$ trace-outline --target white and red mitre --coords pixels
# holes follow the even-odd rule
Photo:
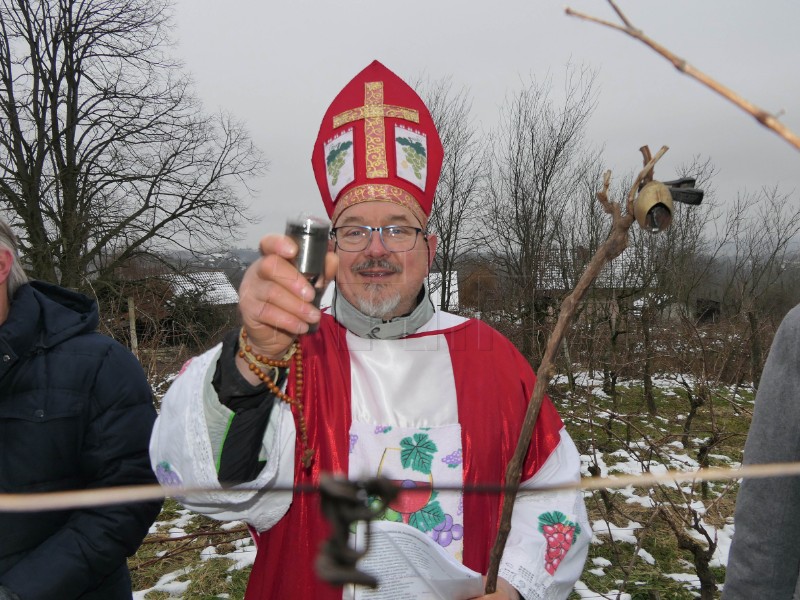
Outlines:
[[[327,213],[334,224],[344,209],[360,202],[379,200],[397,203],[410,209],[424,227],[430,214],[443,159],[442,144],[430,113],[420,97],[409,85],[378,61],[374,61],[347,84],[332,102],[323,119],[312,155],[312,165]]]

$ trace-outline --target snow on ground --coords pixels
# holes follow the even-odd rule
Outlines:
[[[251,567],[254,563],[256,555],[256,548],[251,539],[237,540],[236,544],[237,548],[232,552],[220,555],[218,557],[232,560],[234,563],[229,570],[240,569]]]
[[[651,565],[655,565],[656,562],[654,557],[649,553],[645,549],[639,548],[637,555],[641,557],[645,562]]]
[[[696,574],[690,573],[676,573],[670,574],[668,573],[664,573],[664,576],[679,582],[683,582],[687,583],[690,587],[700,589],[700,583],[699,579]]]
[[[181,515],[177,518],[169,521],[157,521],[152,524],[149,530],[150,534],[156,533],[161,527],[162,531],[164,527],[168,526],[171,532],[173,528],[183,530],[192,520],[196,515],[187,509],[182,509],[177,511]]]
[[[632,600],[632,595],[625,593],[621,593],[617,590],[612,590],[605,593],[601,593],[590,590],[581,580],[577,580],[574,590],[582,600]]]
[[[215,546],[209,546],[200,551],[200,558],[204,561],[221,558],[233,561],[228,571],[240,570],[252,567],[256,556],[256,548],[251,537],[234,540],[235,550],[221,555]],[[191,568],[183,568],[163,575],[155,585],[149,588],[133,592],[133,600],[146,600],[146,595],[150,592],[160,592],[168,594],[169,598],[182,598],[191,582]],[[186,534],[185,529],[197,515],[189,510],[178,510],[180,517],[169,521],[158,521],[151,526],[150,533],[157,533],[159,526],[163,535],[165,528],[170,537],[180,537]],[[220,529],[229,530],[241,527],[245,524],[240,521],[231,521],[220,525]],[[186,576],[186,581],[178,581],[176,579]],[[226,598],[224,594],[218,598]]]
[[[641,524],[631,521],[625,526],[619,526],[601,519],[592,522],[592,528],[593,534],[592,539],[592,543],[599,544],[603,544],[604,540],[600,538],[607,536],[614,542],[624,542],[636,545],[637,541],[635,535],[635,531],[642,528]]]
[[[169,594],[169,598],[181,598],[190,584],[190,580],[184,581],[176,581],[177,578],[183,575],[187,575],[191,573],[191,569],[182,569],[163,575],[153,587],[148,589],[133,592],[133,600],[144,600],[147,593],[153,591],[160,591]]]
[[[717,546],[710,562],[710,567],[719,567],[727,564],[730,547],[734,530],[733,522],[728,523],[720,529],[710,525],[701,520],[701,524],[708,532],[711,537],[717,541]],[[687,530],[690,536],[700,542],[707,543],[707,540],[694,530]]]
[[[256,549],[251,539],[243,539],[236,542],[236,549],[232,552],[224,554],[219,554],[214,546],[205,547],[201,552],[201,560],[207,560],[221,558],[233,560],[233,564],[229,567],[228,571],[239,570],[252,567],[256,556]],[[168,594],[170,598],[182,598],[192,580],[176,581],[180,576],[191,575],[191,569],[180,569],[173,572],[165,574],[153,587],[133,592],[133,600],[146,600],[146,594],[150,592],[162,592]]]

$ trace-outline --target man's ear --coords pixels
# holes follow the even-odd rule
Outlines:
[[[428,234],[427,238],[428,254],[428,270],[430,271],[436,252],[438,241],[438,237],[434,234]]]
[[[0,248],[0,284],[5,283],[9,276],[14,261],[14,257],[11,252],[11,251],[5,248]]]

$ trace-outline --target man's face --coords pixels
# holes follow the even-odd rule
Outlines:
[[[390,252],[383,245],[378,232],[373,232],[368,246],[363,251],[349,252],[338,249],[339,269],[336,280],[338,289],[350,303],[365,314],[385,320],[410,313],[416,305],[416,300],[428,272],[436,247],[436,236],[428,236],[428,244],[419,233],[413,249],[406,252]],[[354,225],[378,227],[393,225],[421,227],[419,222],[407,208],[389,202],[371,201],[356,204],[344,210],[334,226],[339,227]]]

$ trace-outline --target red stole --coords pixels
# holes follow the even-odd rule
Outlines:
[[[480,321],[470,320],[451,329],[418,335],[444,335],[449,346],[455,378],[464,462],[464,483],[468,486],[504,482],[506,466],[513,454],[535,378],[531,368],[509,341]],[[346,330],[324,313],[319,332],[301,338],[304,359],[303,378],[303,401],[307,423],[309,446],[315,450],[315,460],[310,469],[304,469],[300,461],[300,447],[296,444],[295,485],[318,484],[320,472],[347,474],[351,417],[349,355],[346,342]],[[296,494],[287,513],[278,524],[258,536],[258,551],[244,600],[296,599],[301,600],[341,600],[342,590],[317,580],[313,565],[320,545],[328,537],[330,529],[321,514],[317,494]],[[486,493],[466,493],[464,497],[464,565],[485,574],[498,525],[502,506],[502,495]],[[559,443],[562,423],[550,400],[546,397],[541,408],[522,477],[523,481],[532,477]],[[296,379],[293,368],[289,376],[290,383]]]

